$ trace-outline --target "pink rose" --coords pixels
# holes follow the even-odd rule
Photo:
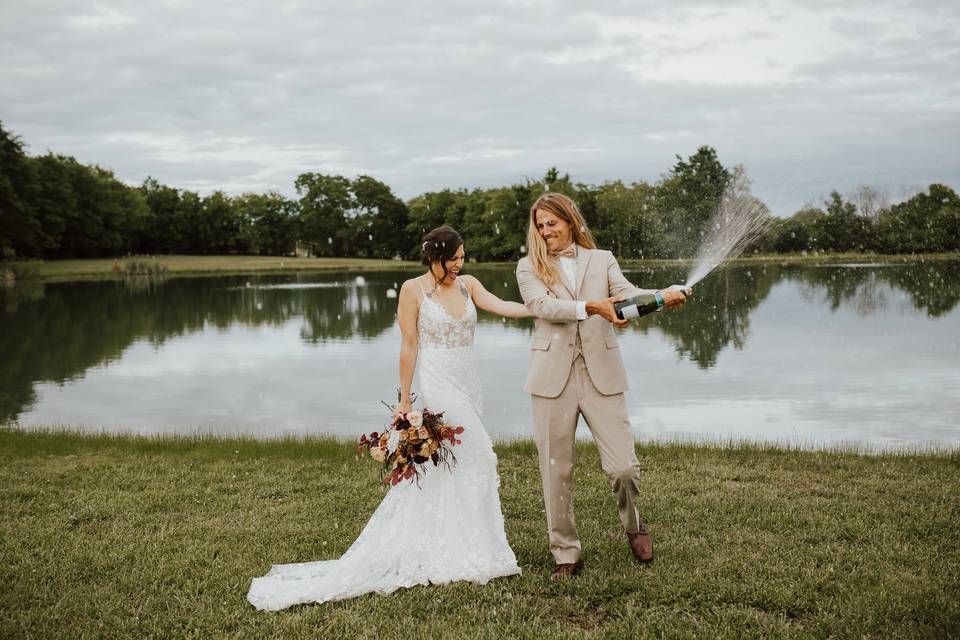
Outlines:
[[[418,427],[422,426],[423,422],[423,416],[421,412],[417,411],[412,411],[407,414],[406,418],[412,427]]]

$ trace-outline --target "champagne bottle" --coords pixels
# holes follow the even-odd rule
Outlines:
[[[663,305],[663,298],[658,292],[651,294],[642,294],[628,298],[620,302],[614,304],[615,311],[618,318],[622,320],[627,319],[637,318],[652,312],[658,311]]]

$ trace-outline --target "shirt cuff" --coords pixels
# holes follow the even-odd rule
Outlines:
[[[586,301],[578,301],[576,310],[577,316],[577,320],[586,320],[588,316],[586,310]]]

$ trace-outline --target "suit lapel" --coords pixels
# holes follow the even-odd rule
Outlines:
[[[555,262],[558,274],[558,278],[557,281],[546,286],[559,298],[564,299],[575,299],[575,295],[572,286],[576,286],[572,283],[568,283],[559,259],[552,258]]]
[[[577,264],[577,281],[575,285],[574,298],[579,300],[579,295],[581,288],[592,252],[589,250],[582,247],[578,247]]]
[[[558,298],[565,299],[574,299],[575,295],[566,282],[566,278],[563,276],[562,269],[558,264],[558,268],[560,271],[560,276],[558,281],[548,286],[557,296]]]

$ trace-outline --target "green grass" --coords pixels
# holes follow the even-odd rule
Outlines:
[[[166,274],[174,276],[255,273],[292,273],[304,271],[324,271],[348,269],[352,272],[373,269],[392,269],[415,266],[414,262],[358,258],[310,258],[255,256],[201,256],[162,255],[158,256],[138,256],[130,259],[142,264],[155,264],[166,268]],[[124,268],[129,259],[81,259],[83,260],[68,260],[32,261],[33,269],[34,277],[46,281],[64,281],[88,279],[108,279],[123,278]]]
[[[356,258],[303,258],[256,256],[194,256],[162,255],[158,256],[141,256],[130,259],[142,264],[156,264],[158,268],[165,268],[167,274],[174,276],[255,273],[293,273],[307,271],[349,270],[353,272],[363,270],[385,270],[401,268],[420,268],[419,262]],[[78,260],[25,261],[7,263],[12,272],[18,269],[24,272],[24,278],[48,281],[65,281],[95,279],[115,279],[123,277],[127,259],[88,259]],[[802,264],[868,262],[911,262],[957,260],[960,254],[885,255],[879,254],[848,253],[844,254],[785,254],[740,257],[732,264]],[[623,266],[632,268],[681,266],[691,264],[693,260],[623,260]],[[514,266],[515,262],[505,263],[488,263]]]
[[[277,613],[256,612],[244,599],[252,577],[261,575],[274,563],[336,558],[347,549],[383,495],[373,463],[355,460],[352,444],[326,439],[259,441],[248,439],[116,437],[0,429],[0,503],[3,515],[0,537],[0,636],[7,638],[196,637],[266,638],[573,637],[837,637],[942,638],[960,635],[960,451],[866,455],[834,451],[811,452],[746,445],[720,447],[657,444],[637,446],[644,472],[641,510],[654,536],[657,559],[650,567],[632,562],[594,446],[580,445],[575,496],[587,570],[579,578],[559,585],[546,579],[551,567],[534,448],[529,442],[498,445],[501,494],[508,536],[524,575],[496,580],[483,587],[462,583],[439,587],[420,587],[329,604],[300,606]],[[410,544],[434,544],[409,531],[397,533],[398,552]]]

